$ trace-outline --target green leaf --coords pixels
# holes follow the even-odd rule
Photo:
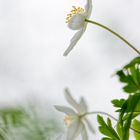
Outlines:
[[[97,118],[99,125],[99,131],[106,136],[108,137],[104,137],[103,140],[120,140],[120,139],[117,133],[112,126],[111,120],[109,118],[107,119],[107,123],[104,121],[103,116],[102,118],[99,114],[97,117]]]
[[[120,108],[116,110],[116,112],[120,112],[121,108],[125,101],[125,99],[115,99],[111,101],[114,107],[118,108]]]
[[[134,129],[140,132],[140,121],[139,121],[135,119],[133,122],[133,125],[132,125]],[[140,140],[140,134],[136,133],[135,131],[134,134],[136,140]]]
[[[135,58],[128,64],[123,68],[127,68],[125,69],[132,67],[137,64],[140,64],[140,57],[137,57]]]
[[[125,84],[123,88],[123,90],[127,93],[136,93],[140,92],[140,57],[137,57],[128,64],[125,66],[124,67],[122,70],[117,71],[116,75],[117,74],[118,75],[120,82],[124,83]]]

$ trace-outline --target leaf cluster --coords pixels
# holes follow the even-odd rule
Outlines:
[[[124,92],[128,94],[128,95],[127,99],[116,99],[112,100],[112,104],[116,109],[117,107],[116,112],[119,112],[119,115],[116,127],[116,129],[115,131],[113,127],[112,129],[112,125],[110,119],[107,120],[107,122],[106,124],[102,117],[98,116],[98,123],[100,124],[99,129],[101,133],[107,136],[108,137],[104,137],[103,140],[129,140],[129,134],[130,128],[133,129],[135,132],[135,136],[136,140],[140,139],[140,134],[137,133],[140,132],[140,123],[139,121],[135,119],[140,113],[140,57],[135,57],[131,62],[126,65],[120,70],[116,73],[121,83],[124,84],[123,88]],[[131,128],[133,126],[131,125],[132,123],[134,128]],[[135,130],[136,128],[136,132]]]

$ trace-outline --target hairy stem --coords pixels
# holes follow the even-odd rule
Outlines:
[[[85,19],[85,21],[93,24],[101,27],[102,28],[103,28],[108,31],[115,35],[116,36],[124,42],[132,49],[139,55],[140,55],[140,51],[137,49],[125,39],[120,35],[106,26],[97,22],[87,19]]]

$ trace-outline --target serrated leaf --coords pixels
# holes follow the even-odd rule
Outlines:
[[[107,139],[108,138],[110,140],[120,140],[120,139],[117,133],[112,126],[111,120],[109,118],[107,119],[107,123],[104,121],[103,116],[102,118],[99,114],[97,117],[98,122],[100,126],[99,127],[100,132],[106,136],[108,136],[103,139]]]
[[[124,67],[122,70],[117,71],[116,75],[117,74],[118,75],[120,82],[124,83],[125,84],[123,88],[123,90],[127,93],[136,93],[140,92],[140,66],[139,68],[140,62],[140,57],[137,57],[128,64],[125,66]]]

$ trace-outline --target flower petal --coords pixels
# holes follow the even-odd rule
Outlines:
[[[85,25],[82,29],[77,32],[76,33],[72,38],[70,42],[70,44],[66,50],[65,51],[63,55],[66,56],[67,56],[77,43],[85,31],[86,27]]]
[[[72,109],[68,107],[64,106],[60,106],[56,105],[55,106],[54,105],[55,109],[68,115],[76,115],[76,112]]]
[[[85,118],[85,121],[89,130],[93,133],[95,133],[95,131],[89,120]]]
[[[83,97],[81,97],[80,102],[80,112],[78,113],[85,113],[89,110],[88,109],[86,102]]]
[[[90,17],[92,10],[92,0],[87,0],[87,4],[85,6],[85,15],[88,19]]]
[[[65,97],[68,103],[75,109],[79,112],[79,105],[76,101],[72,96],[70,93],[68,88],[66,88],[65,91]]]
[[[82,125],[83,125],[81,133],[82,139],[83,140],[88,140],[88,135],[85,127],[83,123]]]
[[[79,119],[78,117],[76,120],[74,120],[72,124],[68,127],[67,136],[67,140],[75,140],[80,134],[83,126],[80,120]]]

